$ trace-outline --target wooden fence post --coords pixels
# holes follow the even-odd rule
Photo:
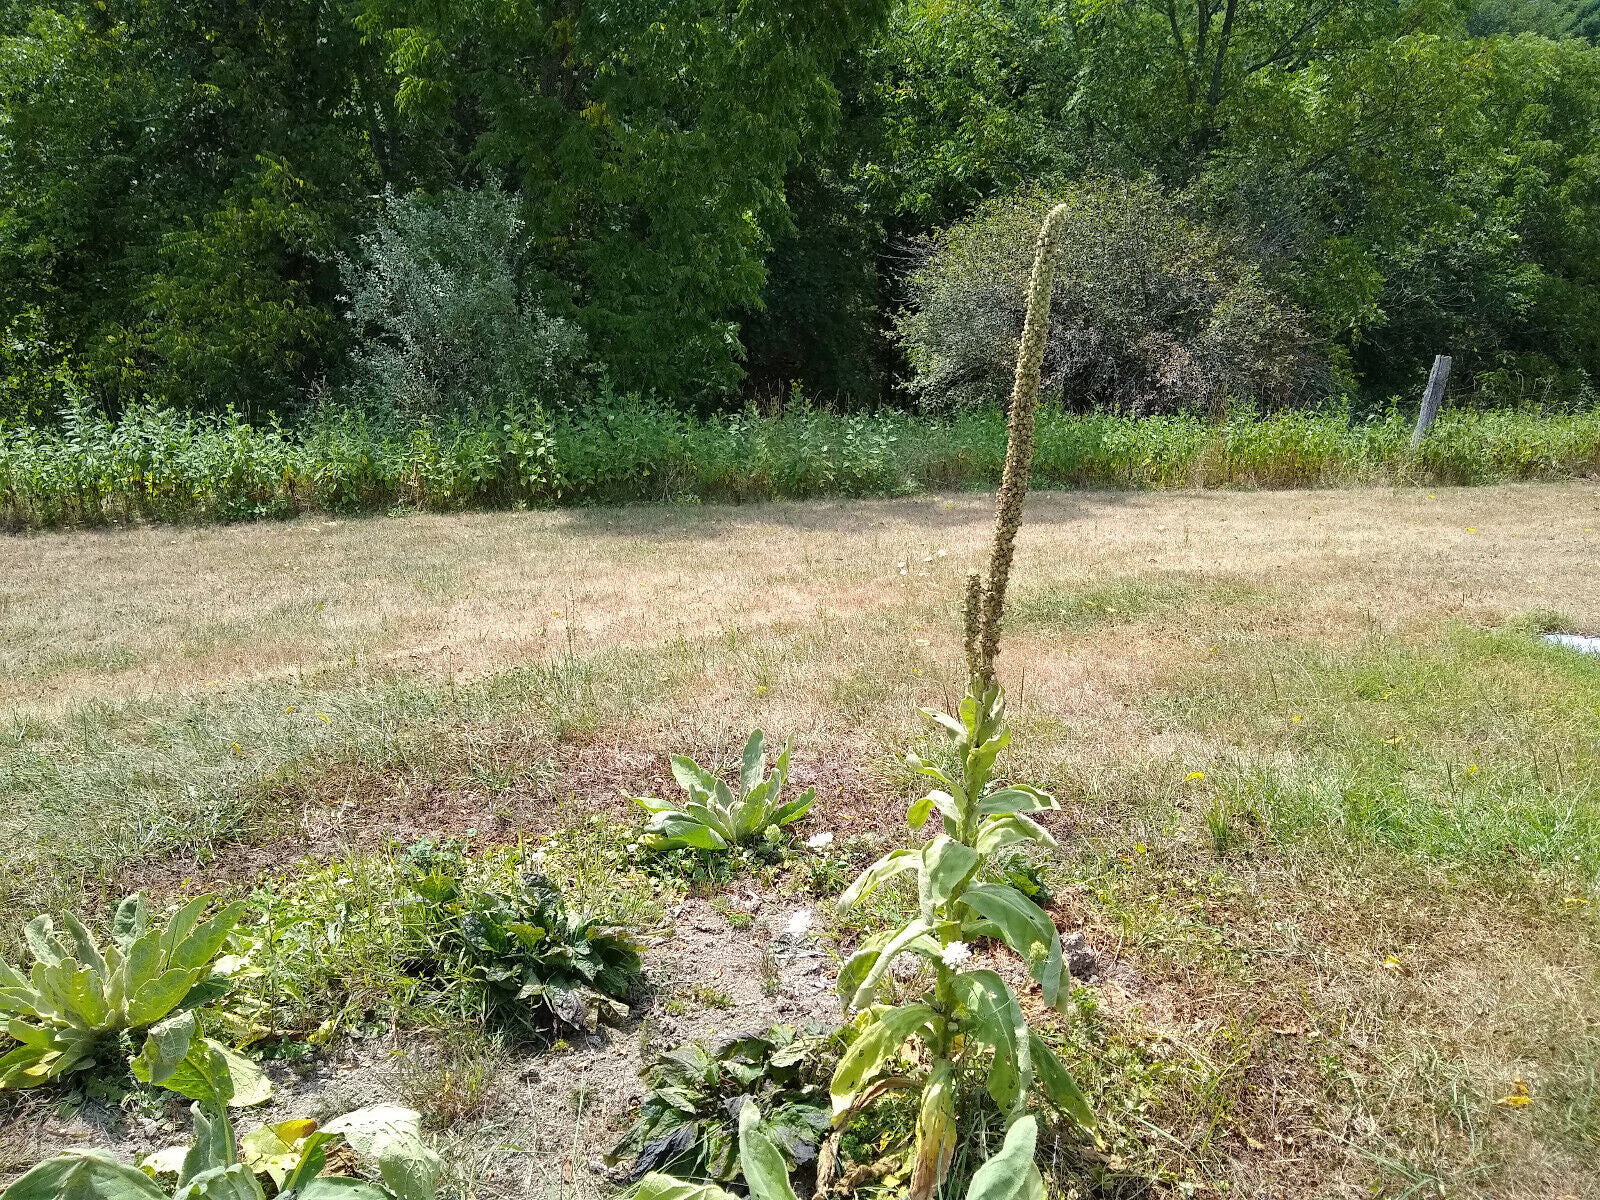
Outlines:
[[[1415,451],[1438,414],[1451,369],[1452,359],[1446,355],[1436,355],[1410,447]]]

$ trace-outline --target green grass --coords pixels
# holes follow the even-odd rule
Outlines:
[[[0,428],[0,523],[22,528],[143,518],[239,520],[307,512],[380,512],[402,507],[440,510],[645,500],[764,500],[818,496],[893,496],[926,489],[993,486],[1003,463],[1006,427],[999,409],[935,416],[889,411],[843,417],[800,406],[773,417],[751,412],[706,418],[635,398],[610,398],[550,417],[495,413],[413,422],[341,409],[317,410],[295,425],[252,426],[234,416],[213,419],[132,406],[114,423],[84,408],[70,410],[59,428]],[[1218,426],[1187,416],[1140,419],[1103,414],[1080,416],[1048,408],[1040,412],[1034,478],[1037,486],[1134,488],[1311,486],[1366,482],[1471,483],[1584,476],[1600,472],[1600,410],[1561,411],[1459,410],[1442,416],[1417,454],[1409,450],[1412,417],[1399,411],[1365,422],[1338,410],[1235,417]]]
[[[1600,872],[1600,663],[1516,631],[1490,632],[1456,628],[1435,641],[1403,643],[1377,639],[1354,654],[1294,645],[1233,647],[1227,660],[1212,662],[1199,685],[1159,702],[1158,711],[1234,744],[1207,771],[1205,786],[1232,832],[1239,817],[1259,820],[1278,842],[1313,839],[1327,849],[1372,846],[1399,858],[1468,870],[1486,883],[1519,884],[1535,873],[1587,894]]]
[[[1251,586],[1176,573],[1138,578],[1124,578],[1087,589],[1067,590],[1032,588],[1020,592],[1009,605],[1006,628],[1013,631],[1070,632],[1079,633],[1121,622],[1145,619],[1170,619],[1190,606],[1217,609],[1263,601],[1269,594]]]
[[[139,699],[76,705],[60,716],[16,716],[0,738],[0,794],[27,799],[0,807],[0,847],[9,867],[0,877],[0,910],[16,913],[116,902],[119,872],[176,855],[204,864],[224,843],[266,844],[295,829],[291,799],[307,784],[349,768],[424,781],[435,778],[500,780],[506,769],[493,748],[509,727],[549,744],[625,720],[676,695],[698,660],[695,648],[681,642],[659,654],[613,650],[510,670],[465,687],[360,667],[250,683],[216,695],[169,693]],[[15,949],[16,929],[0,929],[0,953]]]

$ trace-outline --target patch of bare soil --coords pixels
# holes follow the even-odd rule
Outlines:
[[[713,1041],[782,1024],[837,1024],[840,1012],[831,986],[838,963],[809,936],[791,937],[784,928],[805,902],[780,902],[742,897],[753,923],[740,930],[702,900],[685,900],[675,912],[671,931],[655,940],[643,956],[648,994],[621,1028],[605,1028],[544,1053],[518,1052],[495,1062],[493,1074],[481,1083],[481,1111],[443,1135],[447,1143],[460,1142],[445,1158],[465,1194],[475,1189],[523,1196],[607,1187],[602,1156],[627,1130],[645,1093],[639,1076],[648,1055],[691,1040]],[[429,1117],[442,1098],[443,1051],[425,1039],[347,1042],[338,1054],[300,1075],[279,1062],[266,1064],[278,1090],[267,1106],[234,1115],[241,1134],[259,1125],[301,1116],[325,1119],[362,1106],[390,1100],[411,1104]],[[157,1114],[131,1114],[94,1102],[66,1115],[42,1094],[18,1101],[0,1117],[0,1184],[43,1157],[65,1149],[102,1149],[126,1162],[187,1138],[190,1124],[184,1104],[176,1098]]]

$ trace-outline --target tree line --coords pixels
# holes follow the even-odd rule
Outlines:
[[[258,416],[333,397],[370,404],[567,403],[604,392],[651,394],[702,412],[796,389],[849,409],[901,398],[957,405],[988,397],[1020,323],[1007,296],[1030,212],[1067,197],[1076,215],[1045,378],[1072,403],[1132,411],[1299,405],[1336,395],[1369,405],[1418,386],[1434,353],[1453,353],[1462,386],[1485,402],[1591,399],[1600,366],[1600,0],[745,0],[98,0],[0,1],[0,421],[47,421],[70,394],[115,411],[135,401]]]

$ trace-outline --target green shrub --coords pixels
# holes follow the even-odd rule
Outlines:
[[[354,357],[355,388],[366,402],[429,413],[490,405],[511,407],[564,400],[579,383],[586,343],[577,325],[546,313],[529,285],[525,229],[517,214],[517,199],[488,182],[475,190],[447,189],[436,201],[419,193],[400,197],[388,192],[374,231],[361,239],[359,257],[343,260],[343,275],[358,333],[366,339]]]
[[[992,201],[930,243],[927,260],[910,279],[911,304],[898,321],[897,336],[912,365],[912,388],[935,405],[998,404],[1010,391],[1035,240],[1045,213],[1064,200],[1069,210],[1062,225],[1043,375],[1043,392],[1079,409],[1099,408],[1136,413],[1196,411],[1219,415],[1231,398],[1274,407],[1327,394],[1328,376],[1318,367],[1303,313],[1268,288],[1237,246],[1193,221],[1177,201],[1149,183],[1098,180],[1082,184],[1058,197],[1034,196]]]
[[[639,978],[639,945],[624,931],[584,914],[569,913],[558,889],[541,874],[520,874],[513,885],[496,888],[475,887],[469,862],[455,848],[422,845],[409,854],[415,868],[409,882],[416,899],[411,918],[420,932],[421,946],[407,966],[410,974],[440,982],[449,989],[477,991],[490,1012],[534,1034],[554,1029],[595,1030],[600,1021],[617,1022],[629,1015],[625,1000]]]

